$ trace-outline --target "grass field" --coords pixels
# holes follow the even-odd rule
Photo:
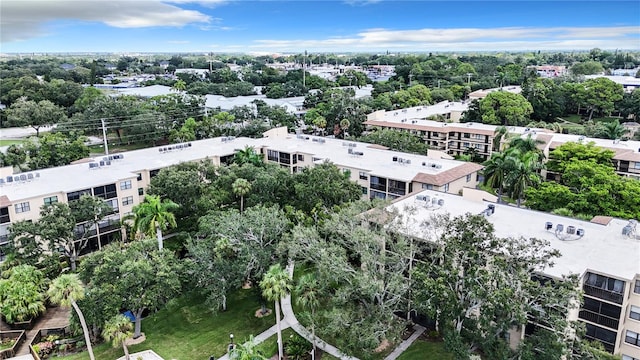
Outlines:
[[[409,348],[398,357],[398,360],[452,360],[454,359],[453,355],[446,351],[442,342],[432,342],[421,339],[416,340]]]
[[[11,140],[4,139],[0,139],[0,147],[5,146],[9,146],[15,144],[20,144],[24,142],[24,140],[15,140],[11,139]]]
[[[233,333],[236,341],[242,342],[248,339],[250,335],[257,335],[276,323],[273,315],[260,319],[255,317],[255,311],[260,308],[260,304],[250,290],[242,290],[228,299],[228,311],[215,314],[211,313],[205,305],[202,297],[192,294],[184,296],[157,313],[143,320],[142,329],[146,336],[146,341],[137,345],[130,346],[129,351],[132,353],[148,349],[152,349],[165,359],[188,360],[207,360],[212,355],[217,358],[226,353],[230,334]],[[112,348],[110,344],[104,343],[94,347],[94,353],[97,360],[112,360],[124,355],[122,348]],[[84,360],[90,358],[86,352],[64,357],[65,360]]]

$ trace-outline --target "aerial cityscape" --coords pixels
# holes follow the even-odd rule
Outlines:
[[[640,2],[634,1],[431,1],[349,0],[301,1],[218,0],[2,0],[0,6],[0,359],[29,360],[260,360],[309,359],[640,360]]]

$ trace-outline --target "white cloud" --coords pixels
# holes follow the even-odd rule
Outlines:
[[[312,49],[316,51],[353,50],[365,51],[369,50],[373,51],[397,49],[410,51],[451,50],[532,50],[536,49],[555,50],[588,49],[596,47],[611,48],[640,49],[640,39],[638,38],[637,27],[629,26],[617,27],[592,27],[574,28],[570,27],[538,28],[513,27],[505,28],[485,28],[427,29],[405,30],[370,29],[363,31],[352,37],[330,38],[324,39],[256,40],[250,48],[254,49],[280,51],[301,51],[301,49]]]
[[[193,23],[207,23],[211,22],[211,17],[198,11],[182,9],[165,1],[157,0],[93,0],[89,1],[75,0],[3,0],[0,4],[2,19],[0,23],[1,39],[2,43],[23,40],[38,36],[46,35],[48,31],[46,25],[52,21],[63,20],[75,20],[93,22],[101,22],[113,27],[124,28],[134,28],[158,26],[180,27]],[[199,3],[218,4],[222,1],[210,0],[200,0]],[[171,3],[185,3],[194,1],[176,0]]]

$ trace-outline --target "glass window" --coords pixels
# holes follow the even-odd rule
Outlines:
[[[142,188],[138,188],[138,195],[142,196],[143,194],[144,196],[144,189]]]
[[[471,174],[468,174],[466,177],[466,182],[470,182],[471,180]]]
[[[444,192],[448,192],[449,190],[449,184],[445,184],[444,187]]]
[[[142,175],[143,174],[139,173],[137,175],[137,181],[142,181]]]
[[[298,161],[304,161],[304,155],[302,155],[298,154],[297,157]]]
[[[122,199],[122,205],[125,206],[133,204],[133,196],[128,196]]]
[[[626,330],[625,342],[636,346],[640,346],[640,334],[637,333],[632,331]]]
[[[58,200],[57,196],[53,196],[49,197],[45,197],[44,200],[44,205],[50,205],[58,202]]]
[[[0,208],[0,223],[9,223],[10,221],[8,207],[4,207]]]
[[[635,162],[634,165],[634,169],[640,169],[640,162]]]
[[[422,189],[426,189],[431,190],[433,189],[433,185],[431,184],[422,184]]]
[[[131,189],[132,188],[132,184],[131,180],[127,180],[120,183],[120,189],[123,190]]]
[[[30,206],[29,202],[22,202],[24,203],[15,204],[15,212],[17,213],[21,213],[30,211]]]
[[[640,320],[640,307],[638,306],[631,305],[630,308],[630,313],[629,317],[632,319],[636,320]]]
[[[68,193],[67,196],[68,201],[72,201],[77,200],[83,195],[87,195],[91,196],[91,189],[83,189],[85,190],[81,190]]]
[[[368,188],[366,187],[361,187],[362,193],[363,195],[367,195],[368,193]]]
[[[640,280],[636,280],[635,283],[634,289],[634,293],[639,294],[640,294]]]
[[[359,179],[364,180],[368,180],[368,176],[366,172],[359,172]]]

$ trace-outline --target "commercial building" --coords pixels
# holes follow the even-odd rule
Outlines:
[[[637,221],[598,216],[589,222],[516,207],[485,201],[480,191],[472,189],[464,189],[464,195],[460,196],[424,190],[398,200],[389,206],[402,212],[410,233],[416,236],[424,236],[424,232],[419,229],[432,215],[448,213],[454,216],[468,214],[483,214],[494,227],[496,236],[503,238],[516,237],[535,238],[547,240],[552,248],[557,249],[561,255],[552,267],[544,270],[543,276],[559,279],[564,275],[575,274],[580,277],[580,287],[585,299],[580,308],[568,312],[569,319],[582,321],[586,327],[586,339],[600,341],[607,351],[622,355],[625,360],[640,359],[640,228]],[[511,341],[516,342],[526,335],[526,331],[511,333]]]
[[[328,160],[350,175],[362,188],[363,196],[371,198],[395,199],[422,188],[448,192],[459,192],[464,187],[475,187],[478,183],[478,172],[483,166],[442,158],[438,152],[431,152],[431,156],[420,156],[386,150],[375,145],[302,135],[288,134],[286,128],[277,128],[265,133],[265,137],[259,139],[224,137],[138,150],[98,157],[76,164],[17,174],[9,167],[0,169],[0,260],[2,260],[2,246],[7,246],[9,225],[20,220],[38,220],[40,208],[47,203],[75,201],[85,194],[103,198],[113,208],[113,212],[94,229],[88,244],[81,254],[99,249],[114,239],[120,230],[119,221],[131,212],[133,207],[143,201],[145,192],[151,180],[161,169],[184,162],[206,160],[216,165],[229,163],[237,150],[248,146],[252,147],[268,161],[276,163],[294,173]]]

